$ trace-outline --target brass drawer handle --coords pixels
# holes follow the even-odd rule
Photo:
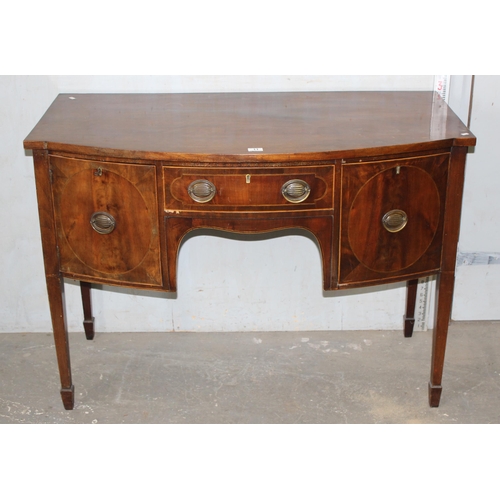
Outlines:
[[[188,187],[188,193],[191,198],[195,201],[199,203],[204,203],[208,202],[212,200],[216,194],[216,189],[215,185],[211,182],[207,180],[196,180],[191,183]]]
[[[282,185],[281,192],[284,198],[288,201],[292,203],[298,203],[302,202],[307,199],[311,191],[310,187],[307,182],[300,179],[293,179],[288,181]]]
[[[116,222],[113,216],[108,213],[104,212],[96,212],[92,214],[90,219],[90,223],[93,229],[100,234],[109,234],[114,230],[116,226]]]
[[[395,209],[386,213],[382,218],[382,223],[385,229],[390,232],[394,233],[402,230],[406,225],[408,221],[408,216],[403,210]]]

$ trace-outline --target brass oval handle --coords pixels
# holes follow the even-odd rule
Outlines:
[[[188,187],[188,193],[191,198],[195,201],[199,203],[204,203],[208,202],[212,200],[216,194],[216,189],[215,185],[211,182],[207,180],[201,179],[192,182]]]
[[[406,213],[402,210],[398,209],[394,209],[386,213],[382,218],[382,223],[385,229],[390,232],[394,233],[402,230],[406,225],[408,221],[408,217]]]
[[[310,187],[307,182],[300,179],[293,179],[288,181],[282,185],[281,192],[284,198],[288,201],[292,203],[298,203],[302,202],[307,199],[311,191]]]
[[[113,216],[106,212],[96,212],[92,214],[90,219],[90,223],[93,229],[100,234],[109,234],[114,230],[116,226],[116,222]]]

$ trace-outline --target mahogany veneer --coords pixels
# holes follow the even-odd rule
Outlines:
[[[91,282],[175,292],[177,284],[177,256],[181,241],[192,229],[209,228],[242,233],[259,233],[299,227],[315,235],[321,251],[325,291],[403,281],[408,283],[405,337],[412,336],[417,281],[421,276],[438,275],[436,324],[434,329],[429,396],[430,406],[439,406],[447,332],[451,312],[466,152],[477,140],[436,93],[428,92],[303,92],[297,93],[167,94],[93,94],[59,95],[24,142],[24,147],[33,151],[44,261],[54,336],[61,381],[61,396],[66,410],[75,405],[62,294],[64,276],[81,281],[85,334],[91,340],[94,334],[90,297]]]

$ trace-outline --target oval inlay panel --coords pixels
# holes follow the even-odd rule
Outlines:
[[[386,273],[399,271],[412,265],[424,254],[435,236],[440,217],[440,201],[438,189],[432,177],[419,167],[401,166],[382,171],[371,178],[359,189],[350,208],[348,224],[349,244],[357,259],[365,266],[373,271]],[[407,222],[402,229],[396,232],[389,232],[383,224],[384,215],[392,211],[403,211],[407,217]]]

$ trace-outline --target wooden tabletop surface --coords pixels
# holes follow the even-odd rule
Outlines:
[[[337,157],[387,153],[387,146],[397,146],[399,151],[416,151],[453,145],[474,146],[476,138],[436,93],[419,91],[384,92],[300,92],[120,94],[60,94],[24,142],[25,149],[43,149],[134,158],[167,159],[235,159],[239,161],[257,159],[329,159]]]

